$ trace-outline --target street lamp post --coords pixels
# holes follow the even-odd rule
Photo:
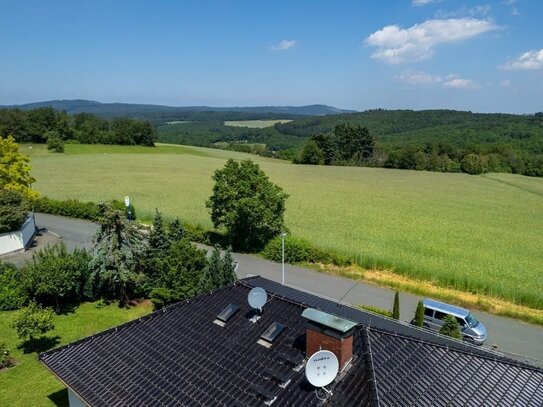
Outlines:
[[[282,277],[281,284],[284,285],[285,283],[285,238],[287,234],[288,233],[285,232],[281,233],[282,243]]]

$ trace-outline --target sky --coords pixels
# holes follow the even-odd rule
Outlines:
[[[16,1],[0,0],[0,104],[16,104],[57,99],[88,99],[104,102],[148,103],[178,106],[200,105],[221,106],[294,105],[325,104],[346,109],[435,109],[442,108],[483,112],[531,113],[543,111],[543,0],[463,1],[459,0],[255,1],[94,0]]]

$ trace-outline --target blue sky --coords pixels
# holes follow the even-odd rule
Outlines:
[[[0,104],[14,104],[53,99],[91,99],[103,102],[126,102],[177,105],[249,106],[254,105],[298,105],[320,103],[359,110],[378,108],[395,109],[447,108],[483,112],[531,113],[543,110],[543,0],[460,1],[456,0],[318,1],[119,1],[8,1],[0,0]]]

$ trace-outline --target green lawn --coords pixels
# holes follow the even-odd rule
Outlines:
[[[0,372],[0,406],[13,407],[67,406],[67,394],[62,384],[38,361],[36,353],[25,353],[17,348],[20,342],[15,332],[8,324],[15,312],[0,311],[0,342],[6,342],[12,351],[12,356],[16,358],[18,362],[16,366],[4,371]],[[92,303],[84,303],[75,309],[73,313],[56,316],[54,321],[55,329],[47,334],[47,338],[58,338],[50,343],[59,342],[56,346],[63,345],[147,314],[152,310],[150,304],[145,303],[126,309],[120,308],[116,305],[110,305],[99,309]]]
[[[226,158],[250,158],[258,162],[271,179],[291,195],[287,202],[286,223],[292,234],[309,240],[318,246],[356,256],[362,265],[393,266],[397,272],[413,277],[433,281],[441,285],[492,295],[543,310],[543,287],[543,179],[506,174],[487,174],[482,176],[369,168],[311,166],[298,166],[282,161],[228,151],[187,147],[161,146],[157,148],[67,145],[67,154],[46,153],[43,146],[21,146],[22,150],[32,155],[33,175],[38,179],[34,187],[43,194],[55,198],[77,198],[83,200],[121,199],[126,195],[130,196],[139,215],[150,218],[157,207],[169,217],[178,216],[191,223],[198,223],[209,229],[212,225],[204,203],[211,193],[213,172],[224,165]]]

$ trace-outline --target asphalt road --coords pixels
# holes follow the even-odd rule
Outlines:
[[[285,265],[285,284],[336,300],[355,305],[363,304],[376,306],[381,308],[392,309],[394,291],[377,286],[333,276],[296,266]],[[496,345],[499,351],[506,353],[520,360],[525,360],[543,366],[543,328],[515,320],[496,316],[476,311],[474,313],[479,320],[484,323],[488,331],[488,338],[485,346]],[[92,247],[92,237],[96,230],[96,225],[90,222],[42,214],[36,214],[36,222],[39,228],[44,228],[59,240],[64,241],[68,248],[83,247],[88,248]],[[237,274],[241,278],[251,275],[260,275],[276,282],[281,282],[281,265],[254,256],[235,253],[234,257],[238,264]],[[409,321],[413,318],[417,303],[421,298],[410,294],[400,293],[401,320]]]

